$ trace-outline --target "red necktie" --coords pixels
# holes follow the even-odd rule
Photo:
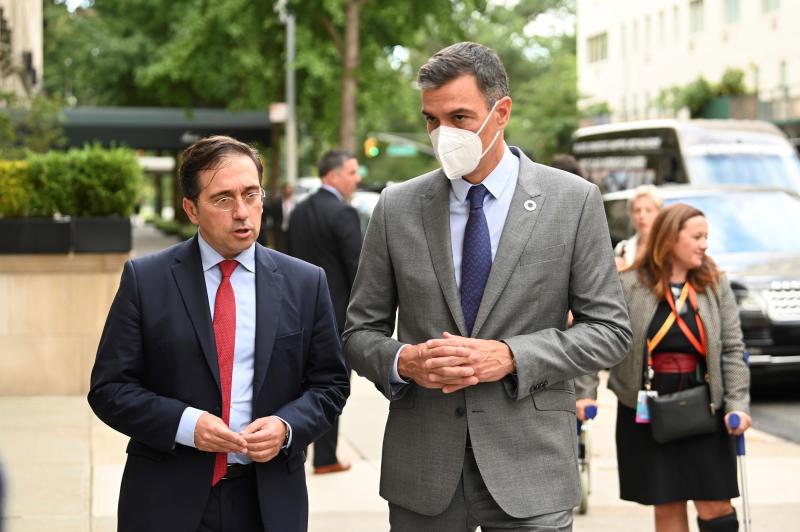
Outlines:
[[[218,358],[222,403],[222,419],[228,426],[230,415],[231,389],[234,355],[236,324],[236,309],[234,293],[230,281],[230,277],[239,263],[234,260],[223,260],[218,264],[223,275],[216,294],[213,324]],[[212,485],[216,485],[225,475],[227,467],[227,453],[222,452],[216,453]]]

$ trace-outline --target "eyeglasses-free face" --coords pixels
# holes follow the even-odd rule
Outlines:
[[[248,156],[240,155],[225,158],[216,168],[200,172],[198,179],[201,192],[195,199],[183,198],[183,207],[191,222],[197,225],[205,241],[226,259],[231,259],[252,245],[259,233],[265,193],[260,184],[260,177],[253,161]]]

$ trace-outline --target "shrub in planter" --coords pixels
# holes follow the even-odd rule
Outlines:
[[[66,221],[53,219],[55,199],[47,195],[54,189],[48,186],[39,189],[38,183],[32,181],[29,164],[23,161],[0,161],[0,253],[26,254],[31,253],[68,253],[70,248],[70,226]]]
[[[98,146],[88,146],[81,149],[74,149],[67,152],[52,152],[35,157],[31,162],[31,174],[36,180],[52,182],[59,181],[63,183],[64,195],[55,197],[56,211],[71,216],[73,226],[72,245],[74,252],[125,252],[131,249],[131,229],[129,217],[139,196],[142,179],[142,171],[133,151],[123,148],[105,149]]]

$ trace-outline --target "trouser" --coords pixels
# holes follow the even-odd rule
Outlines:
[[[228,531],[247,532],[263,532],[263,526],[260,512],[254,468],[252,464],[248,466],[234,466],[232,478],[225,478],[217,483],[212,489],[199,527],[197,532],[224,532]],[[228,470],[232,472],[230,464]]]
[[[523,532],[572,532],[572,509],[542,515],[522,518],[516,518],[509,515],[501,509],[489,492],[481,476],[471,448],[467,448],[461,477],[454,496],[446,510],[441,514],[434,516],[425,516],[393,504],[389,503],[391,532],[474,532],[480,525],[482,532],[492,532],[513,530]]]

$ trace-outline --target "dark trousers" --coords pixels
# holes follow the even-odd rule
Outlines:
[[[258,501],[256,480],[254,474],[238,478],[224,479],[212,488],[198,532],[264,532]]]

